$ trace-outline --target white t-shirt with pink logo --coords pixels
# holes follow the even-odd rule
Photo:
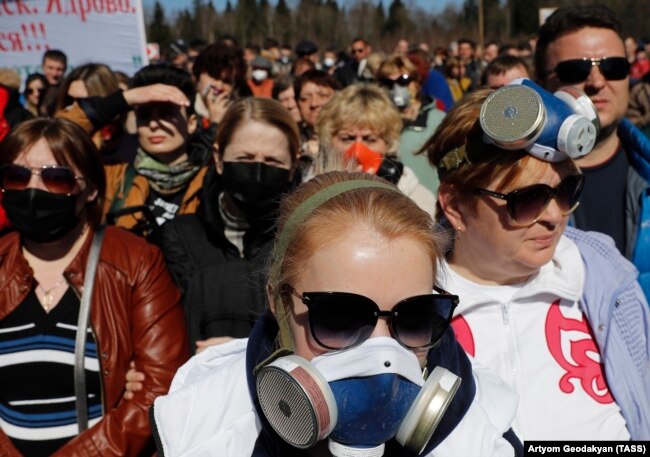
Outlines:
[[[619,408],[609,390],[598,348],[591,329],[581,308],[579,301],[583,291],[585,270],[577,246],[566,237],[562,237],[551,262],[544,266],[536,276],[521,284],[506,286],[491,286],[479,284],[460,276],[445,263],[439,276],[443,288],[459,296],[460,300],[452,325],[460,344],[475,361],[492,369],[514,388],[520,396],[517,414],[513,427],[519,437],[526,440],[629,440],[630,436]]]

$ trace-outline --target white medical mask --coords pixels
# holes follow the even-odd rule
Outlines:
[[[252,71],[251,75],[253,79],[260,82],[266,80],[268,77],[268,71],[266,70],[260,69],[256,69]]]
[[[399,109],[405,108],[409,103],[411,99],[411,94],[408,87],[402,86],[398,84],[394,84],[390,90],[390,95],[393,102]]]

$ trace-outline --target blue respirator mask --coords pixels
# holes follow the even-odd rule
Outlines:
[[[528,79],[520,78],[513,81],[490,94],[483,104],[480,113],[480,124],[484,134],[484,140],[506,150],[524,149],[532,155],[544,161],[555,162],[561,161],[569,157],[575,159],[586,155],[594,147],[599,129],[599,121],[596,109],[590,99],[578,89],[572,86],[562,87],[552,94]]]
[[[306,449],[327,438],[330,452],[337,457],[383,456],[386,442],[394,438],[404,447],[419,454],[425,449],[462,381],[459,377],[444,368],[436,367],[425,381],[417,358],[413,352],[401,346],[395,339],[387,337],[374,337],[351,349],[331,352],[314,358],[311,362],[299,356],[291,355],[279,358],[261,368],[256,378],[256,387],[261,408],[266,418],[277,434],[295,448]]]

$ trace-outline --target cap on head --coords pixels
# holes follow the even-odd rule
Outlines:
[[[295,52],[298,57],[302,57],[310,55],[318,52],[318,47],[314,42],[307,40],[302,40],[297,44],[295,48]]]
[[[178,39],[171,43],[170,42],[169,48],[172,52],[175,55],[187,54],[189,48],[185,41],[181,39]]]
[[[251,62],[251,67],[253,68],[257,68],[269,70],[272,68],[272,64],[270,60],[268,58],[261,56],[256,56]]]

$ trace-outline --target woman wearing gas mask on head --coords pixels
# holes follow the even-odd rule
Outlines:
[[[61,119],[40,118],[20,124],[3,141],[0,163],[0,185],[3,195],[3,205],[15,230],[0,238],[0,428],[0,454],[12,457],[22,455],[144,455],[153,446],[147,411],[154,398],[166,392],[176,370],[186,359],[188,354],[180,295],[164,265],[161,253],[141,238],[114,227],[100,228],[105,181],[101,157],[89,137],[72,122]],[[131,362],[148,377],[143,389],[128,402],[122,400],[125,375]]]
[[[393,185],[368,173],[329,172],[314,177],[283,199],[267,289],[270,310],[258,320],[249,338],[206,349],[177,372],[170,394],[157,400],[152,411],[160,455],[279,456],[404,456],[513,455],[521,446],[508,427],[517,399],[499,378],[481,369],[475,370],[453,336],[448,324],[458,299],[438,288],[436,270],[442,254],[431,217]]]
[[[513,429],[522,440],[644,440],[650,438],[650,355],[648,305],[636,280],[638,272],[617,250],[611,238],[595,232],[583,232],[566,226],[572,212],[578,205],[584,178],[573,159],[590,152],[598,131],[596,112],[586,95],[569,86],[552,95],[530,81],[520,79],[493,92],[484,89],[470,94],[451,111],[423,150],[440,174],[437,215],[456,237],[442,268],[443,287],[462,297],[452,324],[460,343],[473,358],[495,371],[521,395]]]
[[[300,142],[297,125],[288,112],[275,100],[251,97],[234,102],[225,115],[220,125],[215,143],[214,158],[216,164],[211,167],[203,183],[201,202],[196,214],[178,217],[165,225],[162,235],[162,247],[169,269],[183,293],[191,345],[194,350],[201,351],[206,345],[221,342],[225,338],[239,338],[248,336],[253,323],[265,307],[262,272],[269,257],[275,232],[278,205],[282,195],[293,188],[295,180],[299,179],[297,169]]]
[[[399,113],[382,89],[372,84],[361,83],[349,86],[335,95],[322,109],[317,120],[316,129],[320,147],[324,153],[333,153],[345,158],[350,163],[357,165],[359,170],[375,174],[393,183],[423,209],[431,214],[435,212],[435,196],[420,183],[413,170],[403,164],[398,153],[399,141],[402,124]]]
[[[417,69],[408,58],[399,56],[391,56],[380,66],[377,72],[377,81],[383,87],[389,90],[389,96],[399,111],[404,125],[399,140],[399,155],[405,165],[414,171],[421,184],[435,195],[438,187],[437,173],[423,156],[415,154],[421,147],[433,134],[446,114],[438,107],[437,100],[427,96],[421,92],[421,83]]]

